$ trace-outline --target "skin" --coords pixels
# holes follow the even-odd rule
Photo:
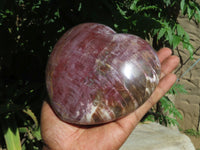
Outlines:
[[[43,150],[94,150],[92,149],[101,150],[115,150],[119,149],[128,137],[132,131],[151,107],[157,103],[161,97],[165,95],[165,94],[171,87],[175,83],[176,79],[176,75],[172,73],[179,63],[179,58],[172,55],[172,51],[168,48],[162,48],[157,52],[159,59],[161,63],[161,78],[159,83],[153,94],[151,96],[146,102],[135,111],[125,117],[113,122],[97,126],[91,126],[87,127],[74,125],[61,121],[55,114],[48,103],[46,101],[43,103],[41,117],[41,132],[43,140],[45,144],[44,145]]]

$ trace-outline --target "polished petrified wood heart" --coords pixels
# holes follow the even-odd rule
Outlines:
[[[118,34],[110,28],[104,25],[95,23],[84,23],[73,28],[64,34],[55,46],[53,51],[50,56],[47,66],[46,75],[46,82],[52,108],[61,120],[71,123],[88,125],[106,123],[122,117],[132,112],[146,101],[151,95],[158,83],[160,71],[160,63],[155,52],[149,44],[144,40],[134,35],[126,34]]]

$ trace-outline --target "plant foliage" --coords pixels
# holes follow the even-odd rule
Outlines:
[[[189,36],[187,32],[182,28],[178,22],[177,18],[180,11],[183,15],[187,15],[189,20],[194,19],[198,24],[200,21],[200,9],[199,4],[193,1],[179,0],[172,1],[170,0],[154,1],[132,0],[127,0],[124,2],[118,2],[117,8],[124,19],[122,24],[120,20],[116,20],[117,28],[122,31],[125,32],[135,33],[139,35],[145,37],[143,38],[153,37],[154,41],[154,48],[158,49],[163,46],[163,44],[169,46],[174,49],[181,43],[183,44],[183,48],[187,49],[192,57],[193,53],[193,46],[191,45]]]
[[[200,131],[196,131],[195,129],[188,129],[184,131],[184,133],[191,136],[200,137]]]
[[[175,125],[179,126],[177,119],[182,119],[182,115],[181,114],[176,108],[174,104],[170,99],[169,96],[174,96],[179,93],[185,93],[186,95],[187,91],[184,89],[183,85],[178,84],[174,84],[171,89],[167,92],[167,94],[160,99],[160,106],[158,104],[157,106],[152,108],[145,119],[146,120],[155,121],[161,123],[159,124],[170,125],[168,126],[172,125],[175,126]],[[161,110],[161,111],[159,110],[160,108]]]

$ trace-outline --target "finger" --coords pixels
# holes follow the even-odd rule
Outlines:
[[[162,78],[167,74],[172,72],[178,65],[180,61],[179,57],[178,57],[174,55],[172,56],[171,56],[164,60],[161,65],[161,77],[159,78]]]
[[[171,49],[167,48],[163,48],[161,49],[157,52],[157,54],[159,59],[161,63],[167,58],[170,56],[171,56],[172,52]]]

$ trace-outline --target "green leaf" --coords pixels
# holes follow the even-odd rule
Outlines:
[[[6,13],[12,15],[13,15],[13,11],[7,9],[5,12]]]
[[[177,33],[181,38],[185,33],[185,31],[182,26],[179,25],[181,24],[177,24]]]
[[[173,41],[172,30],[170,29],[167,30],[169,43],[171,46],[173,43]]]
[[[194,48],[190,43],[187,48],[188,52],[189,51],[191,59],[193,59],[193,50]]]
[[[57,31],[57,33],[60,33],[64,31],[65,29],[64,25],[62,28]]]
[[[153,115],[149,115],[145,118],[144,122],[147,121],[155,122],[155,116]]]
[[[34,137],[38,140],[41,140],[42,139],[41,135],[41,131],[39,127],[37,130],[33,130],[32,133]]]
[[[120,26],[118,24],[114,24],[114,28],[118,29],[117,28]]]
[[[16,121],[14,117],[14,115],[10,115],[0,121],[3,123],[1,123],[4,136],[7,148],[7,150],[21,150],[21,146],[20,139],[19,131],[17,127]]]
[[[185,8],[185,0],[181,0],[180,6],[182,13],[183,14],[184,14],[186,6]]]
[[[174,84],[171,89],[166,93],[171,94],[173,95],[179,93],[187,93],[187,91],[184,87],[184,85],[180,84]]]
[[[197,22],[199,23],[200,21],[200,11],[197,7],[196,12],[195,16],[194,16]]]
[[[171,1],[169,0],[162,0],[165,2],[166,6],[169,6],[171,3]]]
[[[20,127],[19,130],[20,133],[24,133],[28,132],[28,128],[26,127]]]
[[[58,9],[54,14],[57,18],[60,18],[60,13]]]
[[[181,40],[179,36],[173,35],[173,49],[175,49],[177,47]]]
[[[124,33],[128,33],[128,29],[122,29],[123,34]]]
[[[187,7],[187,12],[189,20],[190,19],[192,18],[192,9],[189,7]]]
[[[195,14],[194,16],[196,21],[197,21],[198,24],[200,21],[200,15],[199,14]]]
[[[140,12],[142,11],[151,10],[155,10],[159,8],[156,6],[145,6],[147,7],[142,7]]]
[[[78,11],[81,11],[82,5],[81,1],[79,4]]]
[[[157,33],[161,30],[159,29],[154,29],[153,33],[152,34],[153,36],[157,35]]]
[[[186,31],[184,35],[184,40],[185,40],[189,43],[190,38],[188,33]]]
[[[188,93],[186,89],[185,90],[184,85],[179,84],[175,84],[176,86],[176,90],[180,93]]]
[[[118,4],[117,3],[117,8],[122,16],[125,18],[126,18],[126,14],[127,12],[122,10]]]
[[[193,9],[197,6],[196,5],[193,1],[189,1],[189,7],[190,5],[191,9]]]
[[[173,102],[171,102],[167,96],[163,96],[160,100],[160,101],[162,105],[162,109],[163,107],[164,113],[168,114],[165,116],[164,116],[168,124],[171,125],[171,124],[174,125],[176,125],[174,124],[178,125],[178,123],[176,119],[177,118],[182,119],[182,115],[181,114],[176,108]],[[173,115],[174,118],[169,117],[169,115]]]
[[[20,133],[27,133],[32,135],[30,136],[32,136],[38,140],[38,141],[42,139],[41,135],[41,131],[39,126],[37,129],[30,129],[26,127],[20,127],[19,130]]]
[[[28,109],[23,109],[23,112],[27,114],[27,115],[31,117],[35,124],[36,128],[38,128],[39,124],[38,126],[38,121],[35,115],[32,111],[31,109],[27,108]]]
[[[181,121],[183,118],[183,117],[181,113],[180,113],[177,109],[174,117],[176,117],[180,119]]]
[[[159,31],[157,39],[159,40],[164,34],[165,34],[166,30],[165,28],[161,28],[161,30]]]
[[[182,41],[183,45],[183,48],[185,48],[189,51],[190,55],[190,58],[193,59],[193,51],[194,47],[188,42],[186,41]]]
[[[138,0],[135,0],[131,2],[133,3],[130,5],[130,10],[138,10],[137,7]]]

